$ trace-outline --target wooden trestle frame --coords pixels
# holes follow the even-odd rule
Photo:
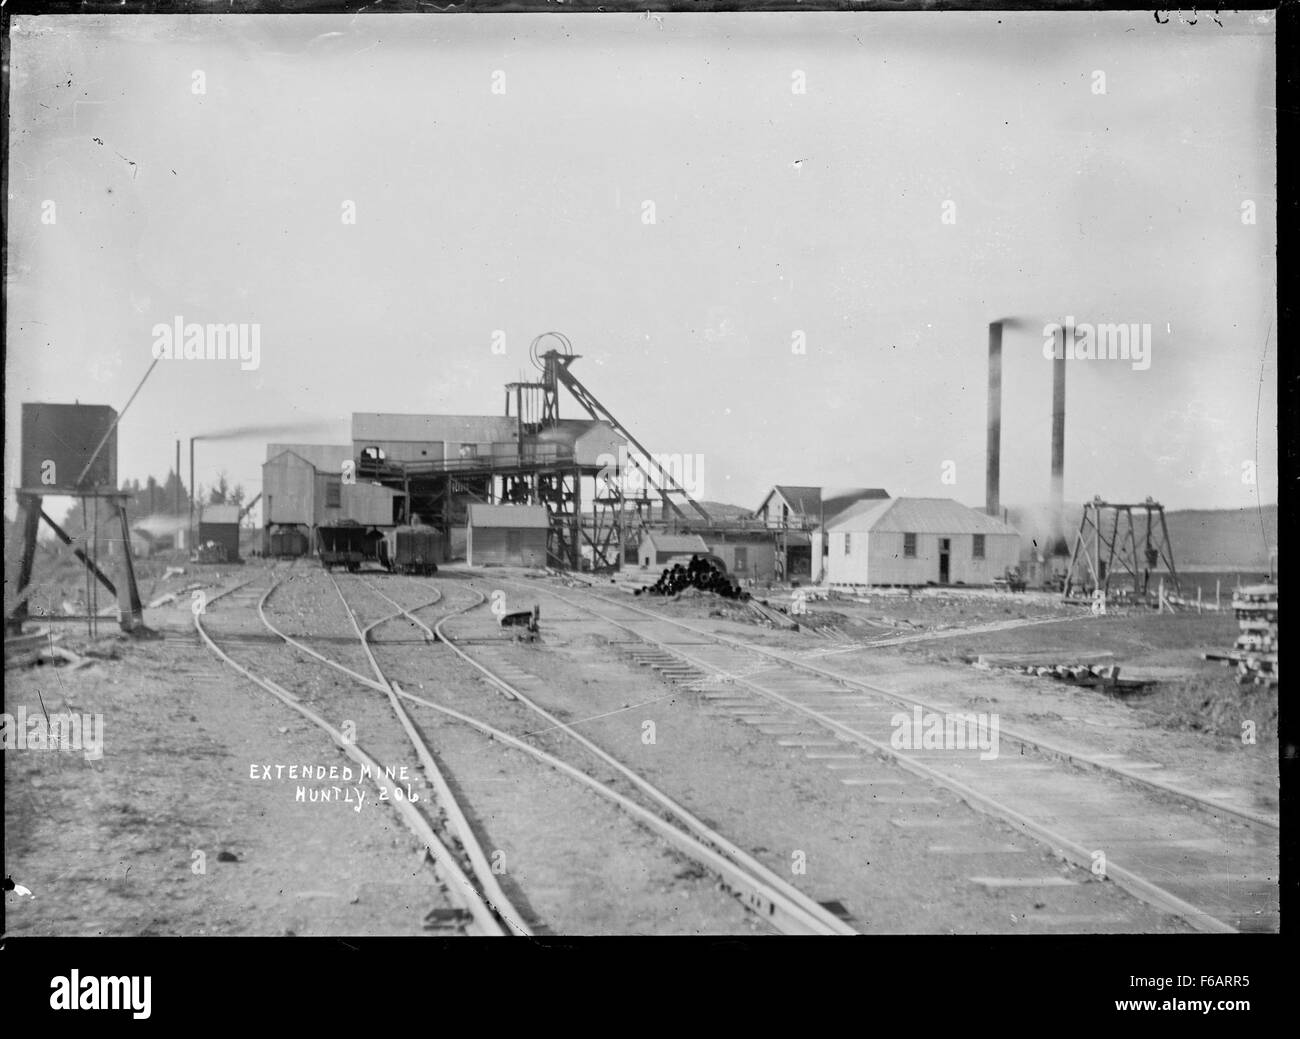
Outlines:
[[[1106,596],[1128,590],[1128,578],[1132,579],[1132,595],[1139,597],[1148,596],[1151,574],[1163,564],[1175,595],[1181,592],[1163,506],[1149,497],[1142,503],[1109,503],[1096,496],[1093,501],[1085,503],[1064,587],[1064,597],[1068,599],[1094,595],[1098,588]],[[1142,550],[1139,556],[1137,522],[1133,511],[1145,512],[1145,526],[1141,536]],[[1115,578],[1117,567],[1124,576]]]

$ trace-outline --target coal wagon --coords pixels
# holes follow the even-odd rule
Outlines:
[[[377,544],[382,543],[383,538],[377,531],[355,522],[343,520],[336,524],[317,527],[316,533],[317,550],[323,566],[328,571],[339,565],[352,573],[360,570],[364,562],[377,559]]]
[[[437,572],[439,562],[443,557],[443,533],[436,527],[420,525],[395,527],[387,531],[377,546],[379,563],[392,572],[411,574],[430,575]]]

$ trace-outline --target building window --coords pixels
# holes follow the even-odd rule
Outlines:
[[[917,554],[917,535],[914,533],[904,533],[904,545],[903,554],[905,558],[915,558]]]
[[[329,480],[326,486],[326,508],[341,508],[341,480]]]
[[[734,570],[738,573],[744,573],[747,569],[747,548],[737,546],[734,550]]]
[[[846,532],[844,535],[844,555],[847,556],[851,554],[851,534]]]
[[[973,537],[973,542],[972,557],[975,559],[985,559],[985,535],[976,533]]]
[[[788,526],[789,518],[789,506],[782,504],[782,526]]]

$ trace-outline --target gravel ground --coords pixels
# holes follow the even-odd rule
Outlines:
[[[104,715],[103,757],[92,761],[72,752],[13,751],[5,753],[5,873],[33,894],[6,893],[6,933],[29,935],[418,935],[429,910],[447,906],[405,827],[389,806],[295,803],[295,783],[249,779],[251,765],[345,763],[325,734],[231,672],[222,670],[186,627],[187,611],[169,616],[150,615],[151,624],[171,628],[165,641],[129,644],[120,659],[65,674],[38,669],[6,675],[5,711],[62,710]]]
[[[798,655],[806,651],[810,663],[952,710],[996,711],[1005,727],[1089,753],[1111,753],[1158,764],[1168,771],[1191,776],[1197,788],[1249,809],[1277,813],[1279,793],[1278,752],[1276,737],[1277,693],[1239,688],[1227,670],[1199,659],[1202,652],[1230,645],[1236,634],[1232,616],[1137,614],[1099,618],[1077,613],[1063,622],[890,646],[844,651],[801,633],[764,632],[709,616],[708,604],[677,604],[661,612],[700,627]],[[1074,662],[1074,653],[1112,652],[1123,674],[1150,673],[1177,684],[1192,676],[1221,687],[1222,694],[1240,702],[1244,714],[1256,713],[1255,743],[1243,743],[1238,735],[1169,727],[1159,685],[1152,694],[1119,699],[1103,692],[1052,680],[978,669],[966,662],[981,653],[1049,652],[1058,651],[1062,662]],[[998,605],[997,593],[984,593],[984,599]],[[643,596],[634,604],[651,608]]]
[[[708,705],[699,695],[668,686],[636,667],[606,637],[583,629],[599,626],[567,621],[573,614],[538,587],[532,599],[516,586],[521,606],[542,602],[542,644],[492,643],[490,654],[542,679],[525,691],[726,834],[817,900],[842,902],[858,929],[872,933],[982,933],[1032,931],[1056,925],[1068,931],[1180,931],[1184,925],[1144,906],[1112,885],[1097,883],[1004,825],[970,810],[953,796],[895,772],[904,784],[897,793],[934,797],[934,803],[898,804],[843,784],[823,760],[813,760]],[[990,874],[1057,878],[1061,886],[987,889],[971,878]],[[492,617],[481,609],[452,624],[451,630],[472,641],[492,639]],[[655,742],[644,742],[645,722],[655,722]],[[485,592],[495,585],[490,575],[478,587]],[[471,643],[470,652],[487,652]]]
[[[325,734],[256,687],[221,667],[193,637],[188,609],[150,611],[150,623],[169,635],[163,642],[123,644],[121,656],[72,673],[38,669],[8,674],[5,710],[49,708],[105,714],[105,755],[92,762],[75,753],[7,753],[6,871],[36,896],[6,895],[9,932],[29,934],[422,934],[426,913],[449,905],[413,838],[389,804],[295,803],[296,783],[249,779],[250,764],[347,764]],[[448,623],[470,652],[537,677],[523,689],[815,898],[843,903],[856,927],[870,933],[1179,932],[1184,926],[1060,861],[1022,835],[901,773],[902,790],[923,800],[900,804],[843,784],[834,769],[629,662],[625,650],[588,626],[564,621],[564,611],[537,581],[535,594],[513,587],[511,607],[542,603],[542,641],[528,645],[505,638],[484,606]],[[606,802],[532,761],[427,708],[407,705],[459,794],[506,891],[539,930],[566,933],[762,933],[764,928],[710,877]],[[1144,730],[1124,721],[1128,706],[1108,701],[1102,710],[1052,683],[979,672],[960,662],[924,659],[913,646],[822,658],[936,696],[961,696],[965,705],[994,703],[1008,724],[1042,724],[1045,732],[1105,732],[1108,740],[1138,740]],[[336,724],[351,721],[365,750],[419,771],[384,697],[286,647],[245,637],[230,642],[234,656],[254,662]],[[377,629],[379,659],[405,689],[515,733],[545,726],[403,620]],[[268,606],[274,623],[362,674],[370,673],[338,596],[323,571],[309,564],[294,569]],[[442,574],[435,580],[365,576],[408,608],[423,604],[441,587],[447,601],[419,612],[427,624],[501,585],[495,576]],[[230,635],[262,632],[249,597],[214,606],[209,628]],[[604,780],[610,770],[557,732],[531,740]],[[392,611],[353,577],[339,576],[364,625]],[[803,649],[811,640],[709,617],[703,603],[690,607],[715,626]],[[990,874],[1056,878],[1059,886],[990,888],[972,879]],[[1198,734],[1178,734],[1192,758]],[[1164,732],[1157,754],[1178,745]],[[191,870],[201,850],[205,871]]]

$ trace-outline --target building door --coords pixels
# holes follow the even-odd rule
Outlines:
[[[942,537],[939,541],[939,584],[948,584],[950,571],[950,553],[951,539]]]

